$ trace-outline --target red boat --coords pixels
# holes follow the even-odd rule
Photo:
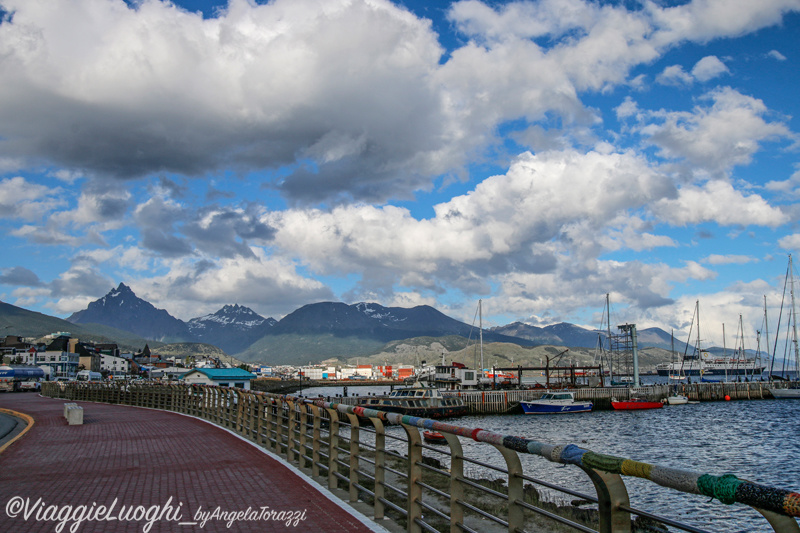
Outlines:
[[[425,430],[427,431],[423,431],[423,436],[424,440],[430,443],[447,443],[446,438],[440,432],[431,431]]]
[[[663,402],[650,401],[639,398],[631,398],[630,400],[624,401],[617,401],[612,399],[611,404],[614,410],[629,410],[652,409],[658,409],[663,407]]]

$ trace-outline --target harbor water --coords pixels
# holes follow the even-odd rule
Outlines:
[[[560,415],[506,415],[466,416],[451,420],[455,424],[524,437],[551,444],[575,444],[585,449],[644,462],[715,475],[732,474],[752,482],[795,491],[800,490],[800,400],[770,400],[715,402],[670,406],[655,410],[633,411],[605,411]],[[709,531],[748,532],[772,532],[766,520],[750,508],[742,505],[725,505],[701,496],[683,494],[638,478],[625,478],[632,505]],[[523,466],[527,475],[591,494],[595,491],[588,479],[580,469],[552,463],[538,456],[522,456]],[[493,447],[462,438],[465,456],[501,466],[502,458]],[[303,391],[305,397],[342,395],[342,388],[320,387]],[[350,387],[349,394],[379,394],[387,389],[379,387]],[[485,470],[471,472],[467,474],[488,477]],[[395,427],[386,430],[403,434],[402,429]]]

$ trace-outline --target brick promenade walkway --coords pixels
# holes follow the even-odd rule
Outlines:
[[[72,531],[75,521],[67,521],[61,532],[168,532],[191,533],[226,531],[268,533],[289,531],[330,533],[385,531],[362,517],[358,518],[322,493],[317,487],[244,440],[203,421],[173,413],[125,406],[78,402],[84,409],[84,425],[68,426],[63,415],[64,400],[44,398],[32,393],[0,393],[0,407],[31,415],[36,420],[32,429],[0,455],[0,532],[54,532],[59,523],[57,512],[70,513],[68,508],[85,506],[101,518],[108,516],[121,518],[116,521],[83,521]],[[203,522],[200,512],[229,514],[250,509],[257,515],[265,506],[278,514],[251,521],[239,520],[232,522],[229,529],[223,517]],[[40,521],[32,515],[27,521],[16,507],[27,499],[34,515],[39,511]],[[151,518],[161,511],[161,520],[154,521],[149,529],[145,510]],[[103,513],[99,506],[112,507],[111,512]],[[131,521],[122,520],[129,509]]]

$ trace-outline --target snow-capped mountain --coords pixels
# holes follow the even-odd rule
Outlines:
[[[277,322],[272,318],[264,318],[247,307],[235,305],[226,305],[215,313],[191,319],[187,325],[192,336],[196,341],[216,345],[229,354],[236,353],[244,349],[265,335]]]
[[[152,304],[140,298],[124,283],[120,283],[118,287],[99,299],[89,304],[86,310],[74,313],[67,320],[75,324],[98,323],[134,333],[144,338],[165,342],[199,342],[213,344],[229,354],[237,353],[265,335],[267,330],[276,323],[275,319],[262,317],[247,307],[236,305],[227,305],[215,313],[192,319],[187,323],[170,315],[167,311],[155,308]]]

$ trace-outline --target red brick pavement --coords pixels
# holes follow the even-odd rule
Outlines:
[[[78,402],[84,409],[84,425],[68,426],[63,415],[63,400],[55,400],[28,393],[0,394],[0,407],[29,414],[36,420],[32,429],[0,455],[0,532],[56,532],[59,520],[24,519],[21,512],[12,519],[15,503],[29,501],[29,509],[61,513],[69,512],[66,506],[86,506],[97,513],[99,506],[115,506],[109,516],[124,516],[123,509],[161,507],[163,520],[153,522],[149,531],[192,533],[226,531],[271,533],[292,531],[331,533],[385,531],[380,527],[354,515],[326,496],[314,485],[256,447],[224,430],[197,419],[167,412],[125,406]],[[251,510],[257,513],[265,506],[284,515],[284,520],[270,519],[232,522],[230,529],[224,520],[209,520],[203,526],[198,511],[226,513]],[[147,518],[136,521],[83,521],[73,532],[147,532]],[[60,531],[68,532],[75,522],[68,521]],[[288,525],[286,518],[304,518]],[[171,509],[166,507],[171,497]]]

